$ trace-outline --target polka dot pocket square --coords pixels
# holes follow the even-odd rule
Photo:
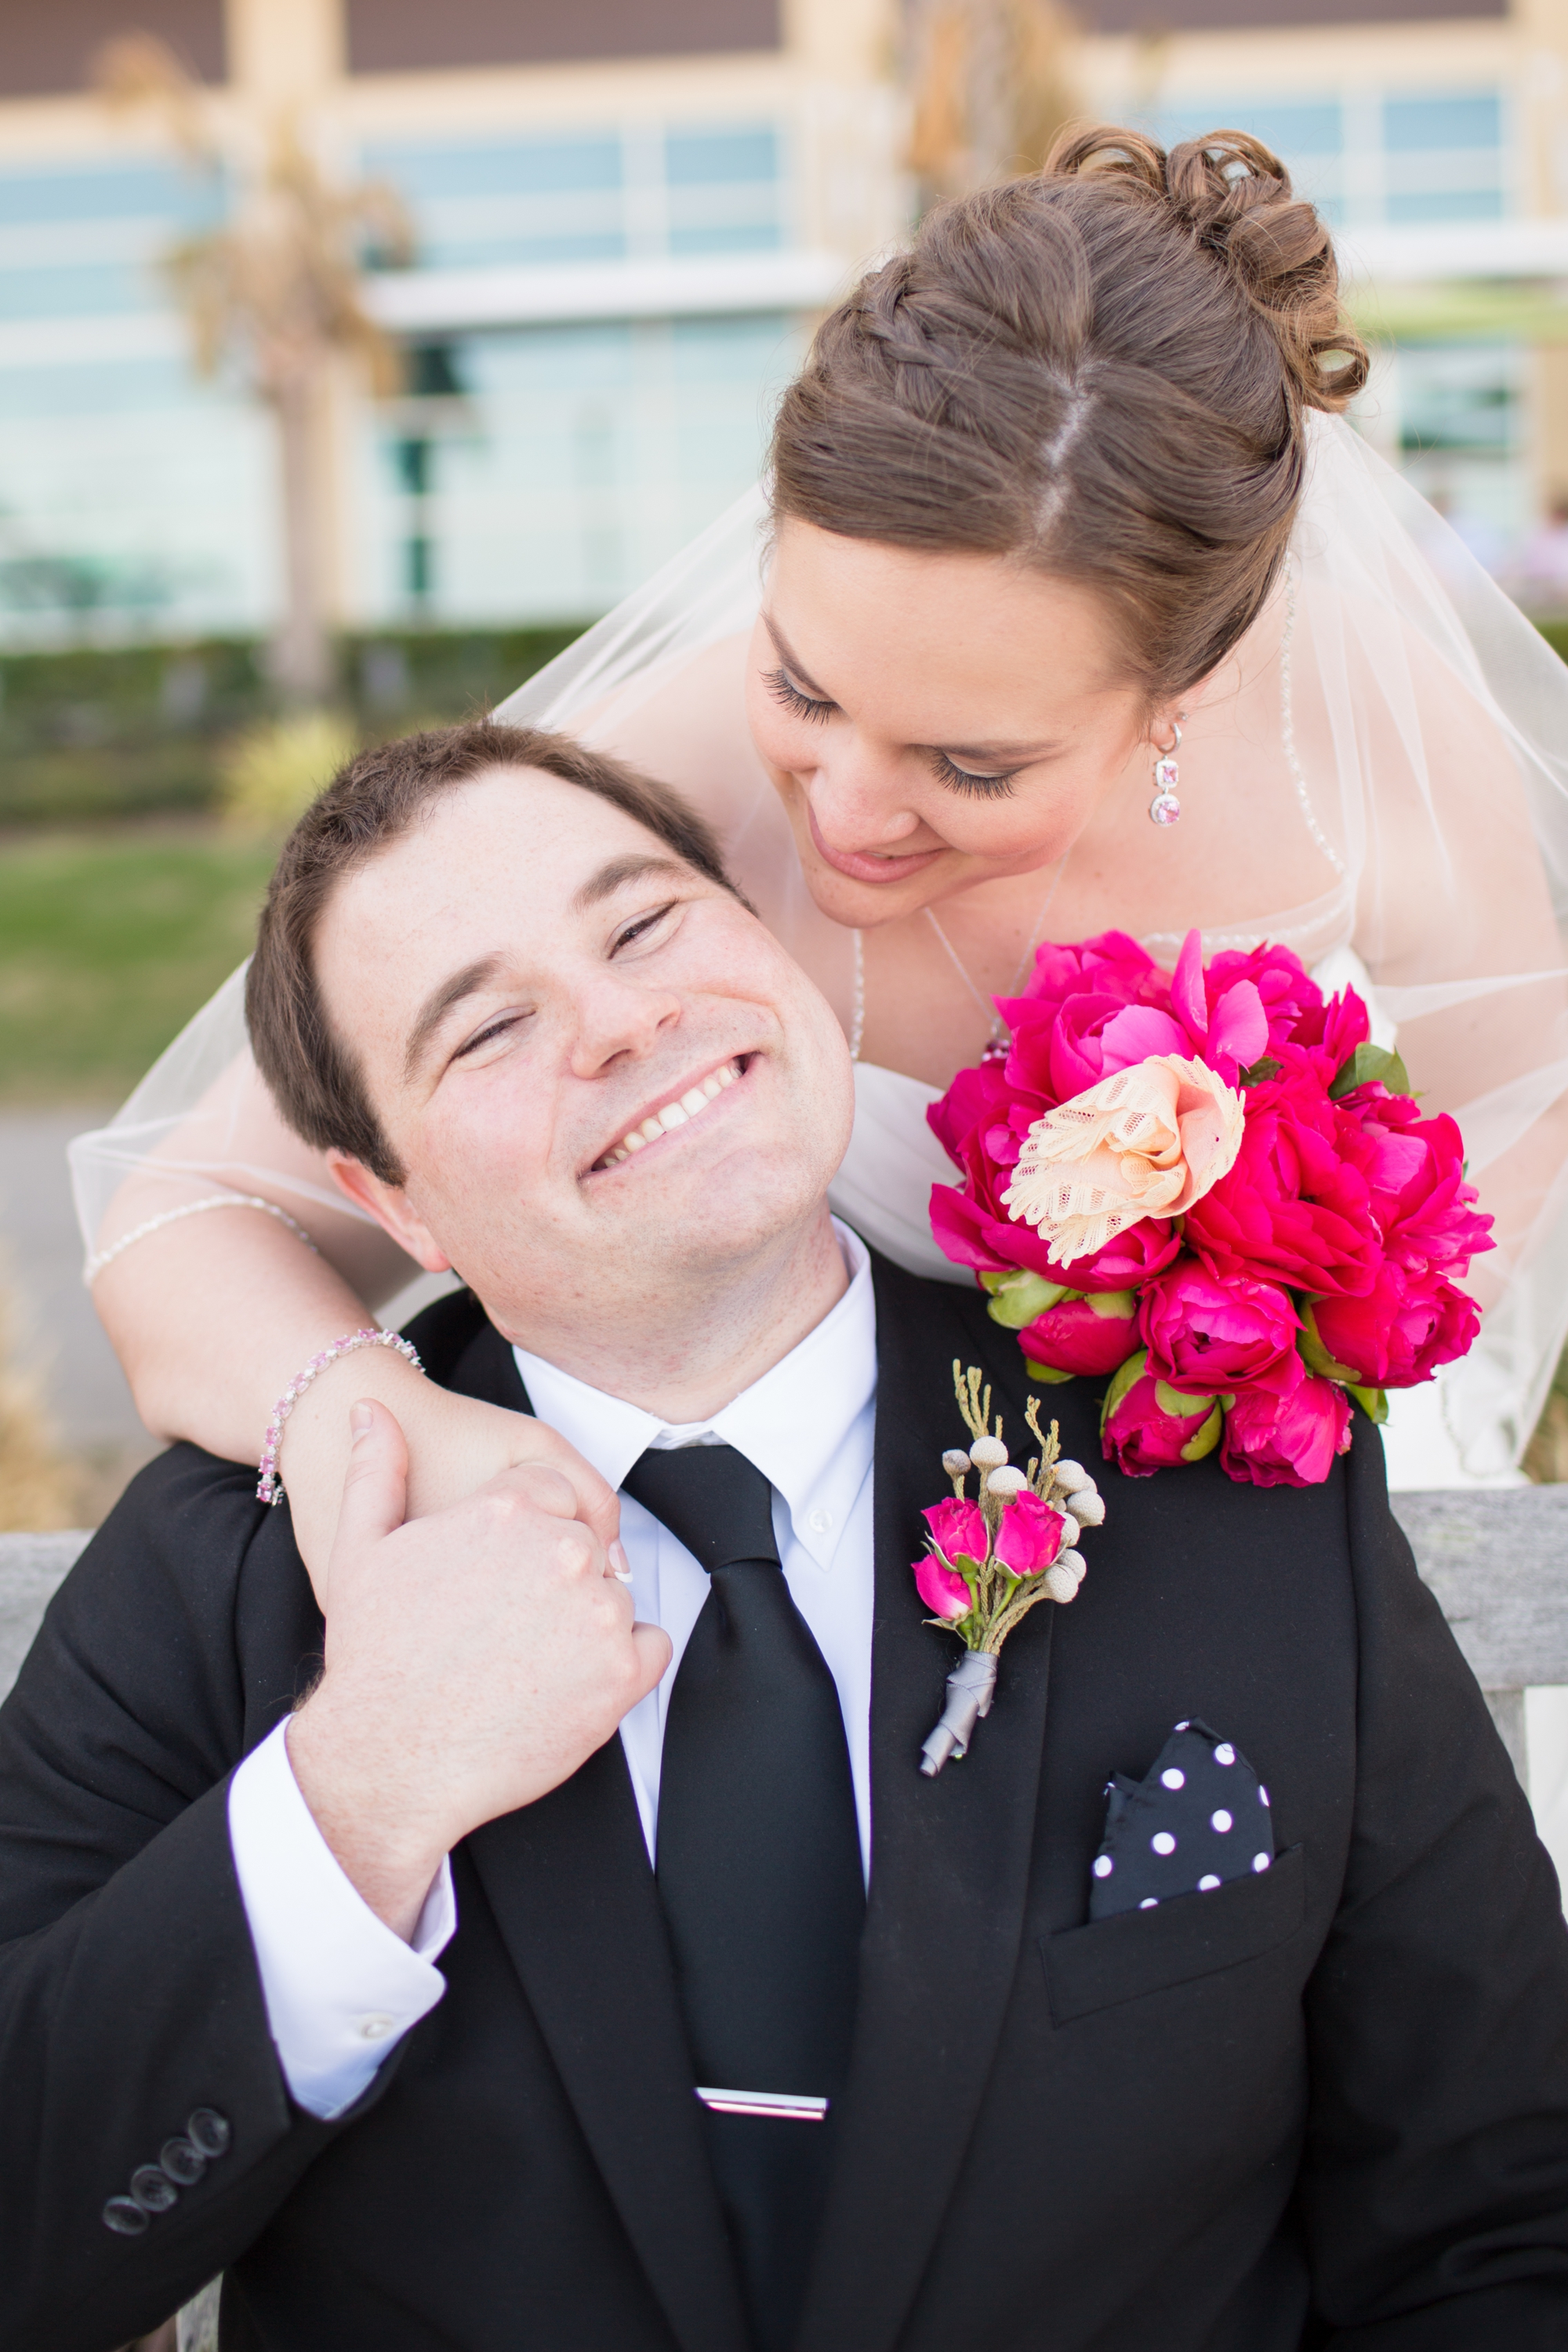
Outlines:
[[[1108,1785],[1104,1836],[1091,1870],[1089,1922],[1136,1909],[1151,1909],[1172,1898],[1210,1892],[1227,1882],[1269,1869],[1275,1852],[1268,1792],[1236,1747],[1197,1718],[1177,1724],[1152,1768],[1141,1783],[1118,1773]]]

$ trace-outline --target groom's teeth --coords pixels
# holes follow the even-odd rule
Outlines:
[[[638,1129],[627,1132],[605,1158],[613,1166],[662,1135],[674,1130],[703,1109],[721,1091],[734,1084],[742,1073],[732,1061],[690,1089],[679,1101],[668,1105],[659,1114],[647,1118]]]

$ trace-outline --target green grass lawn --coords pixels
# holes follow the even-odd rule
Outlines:
[[[91,831],[0,835],[0,1101],[111,1103],[122,1097],[183,1024],[249,950],[260,898],[276,854],[274,844],[234,836],[205,820],[165,820]]]

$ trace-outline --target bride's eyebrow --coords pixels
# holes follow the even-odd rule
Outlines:
[[[762,618],[778,656],[795,682],[817,698],[826,701],[834,699],[815,679],[799,660],[783,633],[767,614],[763,612]]]

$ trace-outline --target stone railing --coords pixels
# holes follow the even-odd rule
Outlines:
[[[1395,1512],[1409,1537],[1423,1577],[1435,1592],[1489,1703],[1518,1769],[1524,1778],[1523,1689],[1531,1685],[1568,1685],[1568,1485],[1401,1494],[1393,1498]],[[49,1599],[88,1538],[84,1533],[0,1535],[0,1695],[9,1688]]]

